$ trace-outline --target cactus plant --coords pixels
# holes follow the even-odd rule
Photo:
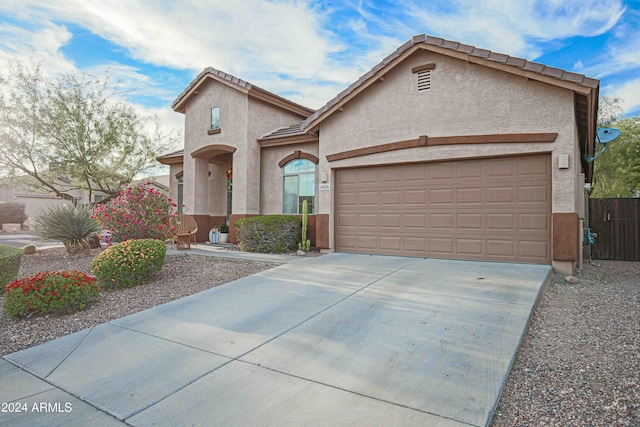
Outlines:
[[[298,245],[299,250],[306,252],[310,250],[311,243],[309,239],[307,239],[308,214],[308,204],[307,200],[304,200],[302,206],[302,224],[301,237],[301,241]]]

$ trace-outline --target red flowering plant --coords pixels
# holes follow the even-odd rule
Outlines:
[[[174,236],[176,229],[176,224],[178,213],[174,210],[177,206],[172,200],[159,191],[150,186],[150,182],[133,186],[128,186],[114,199],[107,204],[99,204],[94,207],[92,216],[102,227],[110,232],[110,241],[120,242],[132,239],[151,239],[164,240]]]
[[[95,278],[75,270],[67,271],[51,271],[39,273],[35,275],[14,281],[6,285],[5,309],[8,316],[13,317],[22,316],[33,313],[66,313],[83,309],[99,296],[99,288]]]

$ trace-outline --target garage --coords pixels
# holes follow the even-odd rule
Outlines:
[[[335,247],[338,252],[366,253],[456,259],[467,259],[551,264],[551,167],[550,154],[536,155],[369,167],[336,170],[335,189]]]

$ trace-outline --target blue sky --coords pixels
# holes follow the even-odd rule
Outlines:
[[[125,89],[129,90],[129,99],[141,112],[158,114],[168,129],[182,130],[183,116],[170,110],[171,102],[204,67],[212,66],[309,107],[318,108],[414,35],[424,33],[531,60],[601,79],[601,94],[622,98],[625,112],[632,115],[640,113],[640,1],[604,0],[390,0],[386,1],[350,0],[313,1],[309,0],[267,1],[263,0],[0,0],[0,71],[13,59],[42,61],[41,69],[48,76],[63,72],[87,72],[101,76],[107,73]]]

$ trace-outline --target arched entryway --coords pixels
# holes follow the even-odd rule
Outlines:
[[[185,200],[190,201],[193,206],[185,206],[185,212],[194,216],[198,225],[198,232],[196,237],[198,241],[207,241],[209,230],[216,225],[227,222],[230,209],[230,195],[229,174],[233,167],[233,154],[237,148],[223,144],[213,144],[197,149],[191,153],[194,163],[194,175],[191,189],[193,196]]]

